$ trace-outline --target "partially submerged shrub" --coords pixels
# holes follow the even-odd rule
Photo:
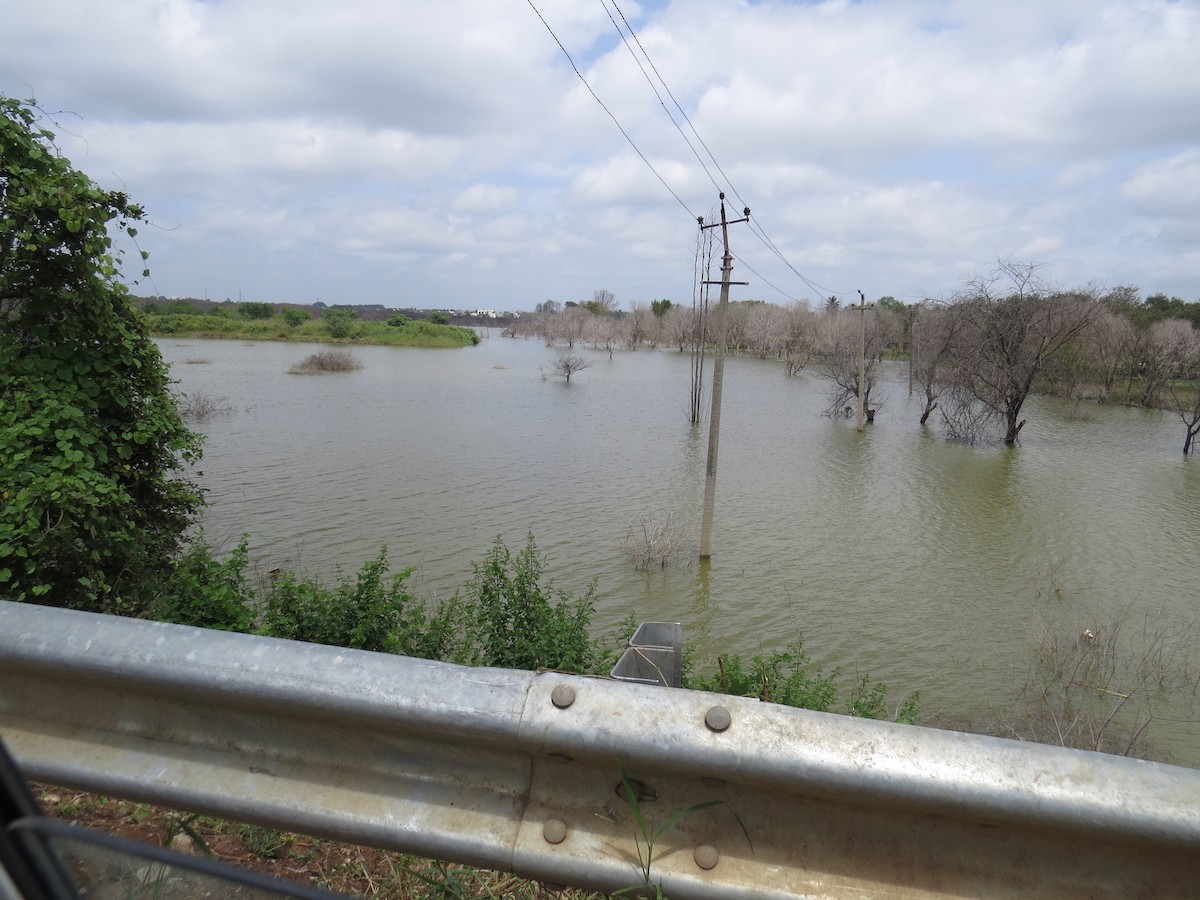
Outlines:
[[[209,392],[203,391],[196,391],[191,393],[174,395],[176,407],[181,417],[191,421],[201,421],[213,416],[231,412],[234,408],[228,397],[216,396]]]
[[[692,543],[685,530],[678,526],[672,514],[668,514],[664,517],[643,516],[629,525],[622,547],[639,571],[664,570],[672,564],[692,557]]]
[[[319,374],[324,373],[354,371],[362,368],[362,364],[349,350],[330,350],[316,353],[309,356],[299,363],[289,368],[287,374]]]

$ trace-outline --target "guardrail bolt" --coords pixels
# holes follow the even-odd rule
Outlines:
[[[705,724],[711,731],[719,733],[728,729],[731,724],[731,715],[727,708],[719,706],[714,706],[707,711],[705,718]]]
[[[701,869],[708,870],[715,868],[719,861],[720,855],[718,850],[710,845],[704,844],[696,847],[694,851],[694,859],[696,863]]]
[[[554,844],[560,844],[566,837],[567,829],[565,822],[559,819],[553,818],[548,820],[544,823],[543,832],[544,839],[549,843]]]
[[[560,709],[565,709],[571,706],[575,700],[576,695],[574,688],[566,684],[558,684],[553,688],[551,697],[553,705]]]

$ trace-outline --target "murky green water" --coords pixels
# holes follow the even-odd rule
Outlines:
[[[674,352],[591,353],[592,366],[566,384],[540,376],[555,354],[539,343],[491,336],[478,347],[446,352],[361,346],[362,371],[334,376],[290,376],[284,371],[316,348],[307,345],[163,340],[160,344],[183,388],[229,397],[236,411],[208,420],[203,484],[209,489],[208,535],[229,543],[245,530],[262,565],[352,571],[386,543],[395,566],[419,566],[413,585],[427,596],[445,597],[463,584],[498,534],[514,547],[532,530],[558,584],[574,592],[599,579],[601,628],[626,618],[680,620],[703,656],[720,649],[752,653],[781,647],[803,633],[816,661],[881,676],[896,689],[922,691],[924,709],[972,713],[1006,706],[1031,664],[1039,636],[1129,612],[1127,627],[1176,626],[1200,616],[1200,461],[1181,458],[1182,426],[1170,414],[1034,399],[1021,446],[1014,451],[960,447],[921,429],[902,367],[890,372],[877,422],[860,437],[852,424],[823,417],[826,385],[811,372],[788,380],[777,363],[730,358],[726,375],[713,563],[646,575],[635,571],[621,549],[628,527],[638,517],[670,515],[697,536],[707,433],[687,425],[688,359]],[[1200,729],[1193,720],[1159,730],[1174,759],[1200,763]],[[1190,706],[1165,703],[1172,717],[1195,719]]]

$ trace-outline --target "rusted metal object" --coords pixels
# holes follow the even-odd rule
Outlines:
[[[253,822],[517,872],[543,880],[608,890],[640,882],[636,838],[644,843],[622,779],[636,780],[639,810],[650,832],[694,806],[656,838],[651,877],[672,898],[903,896],[1076,897],[1189,896],[1200,868],[1200,771],[1095,754],[799,710],[738,698],[720,698],[727,717],[715,714],[712,694],[555,674],[479,669],[314,645],[0,602],[0,733],[31,778]]]

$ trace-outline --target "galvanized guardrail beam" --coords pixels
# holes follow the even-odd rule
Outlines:
[[[1200,871],[1200,772],[1161,764],[786,708],[745,699],[556,674],[482,669],[286,641],[0,602],[0,733],[30,778],[335,838],[501,869],[547,881],[607,890],[638,883],[638,827],[622,788],[622,765],[642,795],[640,806],[651,832],[683,809],[718,801],[679,819],[656,840],[650,876],[672,897],[910,896],[1069,897],[1188,896]]]

